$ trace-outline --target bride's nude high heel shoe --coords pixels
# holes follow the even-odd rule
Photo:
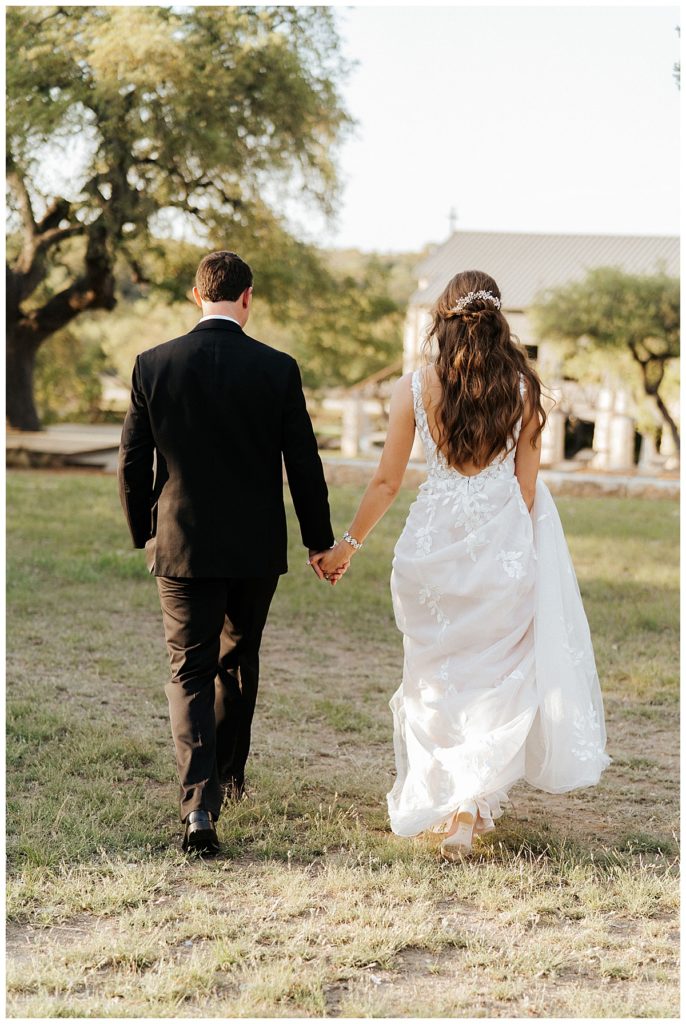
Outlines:
[[[472,848],[473,829],[478,815],[478,808],[475,800],[469,800],[462,803],[457,810],[455,819],[457,823],[456,830],[446,837],[441,844],[440,852],[447,860],[457,860],[462,855],[470,852]]]

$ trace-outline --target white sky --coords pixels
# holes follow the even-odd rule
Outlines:
[[[663,6],[481,6],[335,6],[346,58],[358,62],[344,87],[345,105],[359,124],[340,154],[342,198],[336,223],[327,224],[313,209],[289,208],[296,231],[321,245],[384,251],[413,251],[448,237],[450,208],[457,209],[457,227],[467,230],[667,234],[679,233],[679,93],[671,71],[679,55],[680,8]],[[48,190],[60,188],[60,168],[72,167],[84,145],[73,143],[67,157],[46,161],[44,173]]]
[[[472,230],[677,234],[679,230],[679,94],[671,69],[679,54],[679,7],[444,7],[387,7],[338,8],[337,15],[347,56],[360,62],[344,90],[347,107],[359,123],[355,136],[341,150],[341,172],[346,183],[337,226],[332,229],[308,220],[309,235],[322,244],[384,250],[413,250],[448,236],[450,207],[457,207],[459,229]]]

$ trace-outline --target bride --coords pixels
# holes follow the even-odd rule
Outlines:
[[[392,395],[388,433],[380,464],[344,537],[330,550],[311,559],[334,585],[399,491],[417,429],[429,468],[394,551],[391,590],[396,622],[404,641],[403,681],[391,699],[397,778],[387,798],[392,831],[408,838],[428,829],[443,834],[441,853],[452,860],[471,848],[473,836],[494,829],[512,786],[521,779],[546,792],[559,793],[596,784],[608,763],[603,704],[588,625],[558,513],[546,484],[538,477],[541,431],[545,423],[539,378],[511,336],[495,280],[483,272],[467,271],[453,276],[437,303],[428,339],[435,361],[398,380]]]

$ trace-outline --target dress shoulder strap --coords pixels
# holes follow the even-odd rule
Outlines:
[[[419,367],[413,372],[411,380],[415,421],[416,428],[424,446],[427,459],[431,457],[433,444],[428,425],[428,420],[422,392],[424,375],[423,368]]]
[[[419,425],[423,422],[423,418],[424,408],[422,396],[422,377],[421,366],[413,371],[411,378],[411,388],[413,396],[413,401],[416,425]]]

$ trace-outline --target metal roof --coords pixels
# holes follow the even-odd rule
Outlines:
[[[559,286],[583,278],[588,270],[598,267],[618,267],[628,273],[649,274],[663,270],[674,277],[679,275],[679,238],[674,236],[550,234],[495,232],[474,232],[458,230],[416,267],[417,280],[426,287],[419,287],[410,298],[411,305],[429,306],[434,303],[452,276],[460,270],[477,269],[485,271],[495,279],[500,289],[504,309],[528,309],[541,289]]]

